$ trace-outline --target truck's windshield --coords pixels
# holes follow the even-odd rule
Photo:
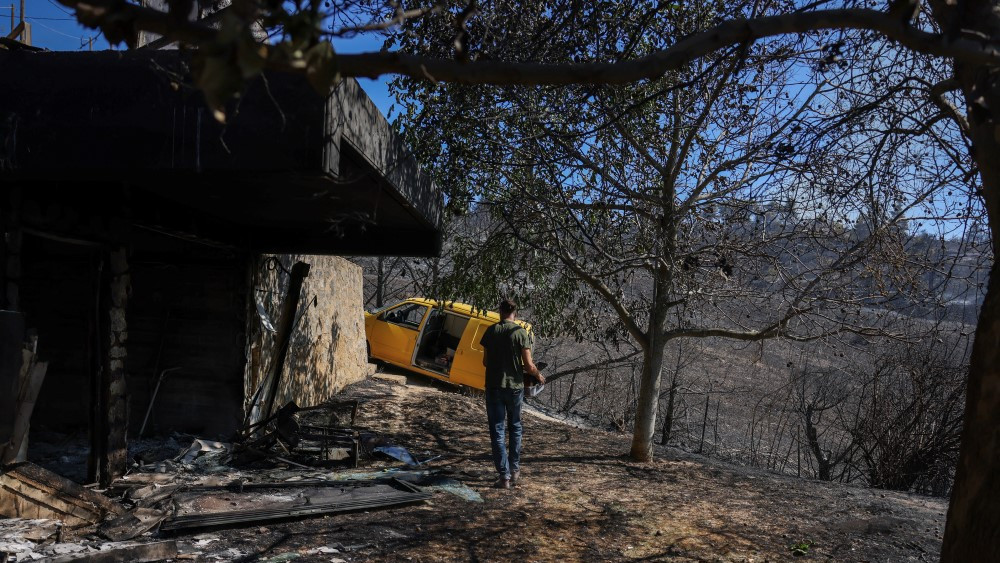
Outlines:
[[[425,305],[415,304],[408,304],[392,309],[379,316],[387,322],[414,328],[419,327],[420,323],[429,307]]]

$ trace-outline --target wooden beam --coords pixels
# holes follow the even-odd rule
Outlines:
[[[47,368],[47,362],[34,362],[34,354],[28,350],[24,350],[23,354],[21,374],[18,386],[19,390],[13,429],[8,445],[0,452],[0,464],[6,465],[15,462],[25,461],[25,454],[27,445],[30,420]]]
[[[25,22],[21,22],[14,26],[13,29],[6,36],[7,39],[14,39],[22,34],[21,33],[24,31],[25,26]]]
[[[30,463],[24,463],[8,468],[0,477],[0,515],[13,518],[49,518],[63,521],[66,526],[75,527],[99,523],[109,514],[120,514],[125,511],[110,499],[98,493],[89,490],[70,480]]]
[[[179,551],[175,540],[144,544],[140,544],[101,551],[86,553],[79,553],[46,559],[45,563],[119,563],[125,561],[136,563],[169,560],[176,559]]]

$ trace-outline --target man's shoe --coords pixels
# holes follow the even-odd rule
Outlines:
[[[501,477],[493,484],[494,488],[503,489],[509,489],[511,486],[511,482],[509,479]]]
[[[511,485],[513,486],[517,486],[521,484],[520,472],[518,471],[513,471],[511,477]]]

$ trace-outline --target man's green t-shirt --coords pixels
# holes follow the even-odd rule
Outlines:
[[[522,350],[531,348],[531,337],[523,327],[511,320],[504,320],[488,328],[481,338],[480,343],[486,350],[486,374],[485,387],[489,389],[523,389],[523,367]]]

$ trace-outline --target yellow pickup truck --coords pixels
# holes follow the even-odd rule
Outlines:
[[[364,315],[369,357],[441,380],[482,390],[485,385],[485,369],[483,365],[483,350],[479,342],[486,329],[501,320],[497,312],[477,310],[469,305],[454,302],[444,303],[422,298],[411,298]],[[531,333],[531,325],[522,321],[516,321],[522,325]]]

